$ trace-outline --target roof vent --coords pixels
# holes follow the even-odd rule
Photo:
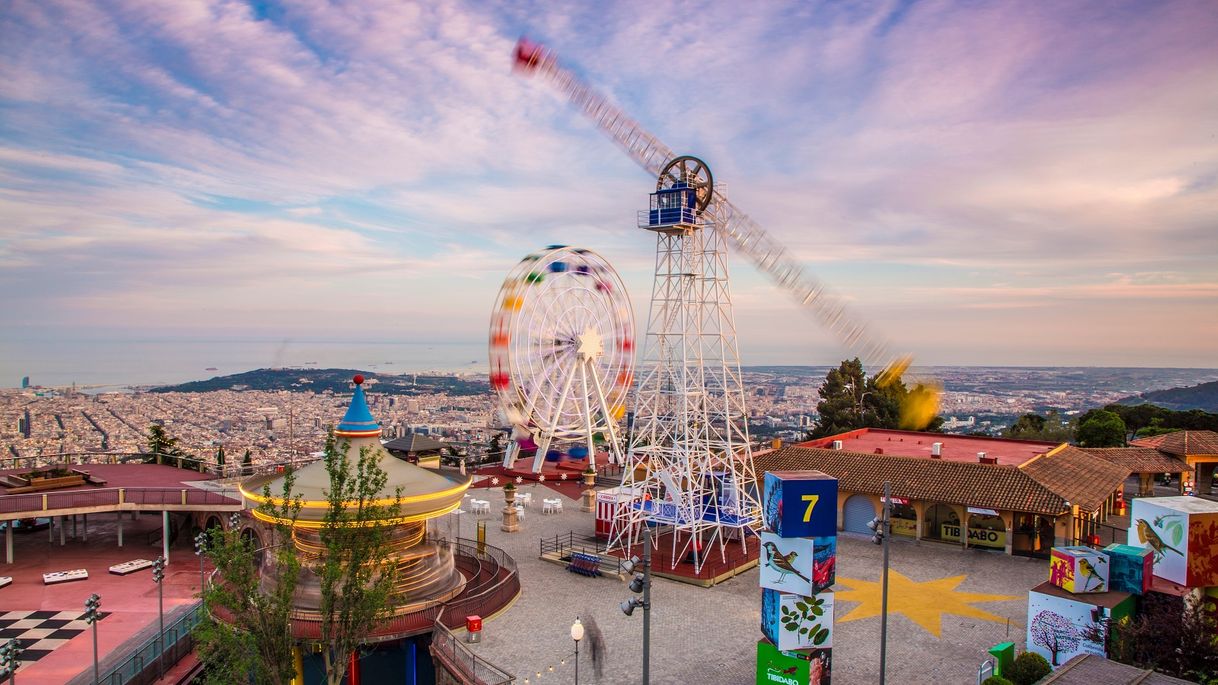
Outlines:
[[[875,448],[874,453],[880,455],[884,454],[884,452],[883,448]]]
[[[840,440],[834,440],[831,444],[831,449],[836,450],[843,450],[843,442]]]
[[[942,456],[942,450],[943,442],[934,442],[931,446],[931,456],[937,458]]]
[[[977,454],[978,462],[982,463],[986,463],[987,454],[983,451],[979,451]]]

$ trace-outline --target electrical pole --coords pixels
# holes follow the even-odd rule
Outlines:
[[[160,678],[164,676],[164,654],[165,648],[164,639],[165,635],[164,624],[163,597],[163,587],[165,560],[164,557],[159,557],[154,561],[153,570],[153,578],[158,587],[158,601],[159,623],[158,643],[159,647],[157,660]]]
[[[889,576],[889,549],[891,498],[891,481],[885,481],[884,488],[883,516],[882,520],[883,542],[883,569],[881,607],[880,673],[880,685],[884,685],[886,674],[886,658],[887,616]]]

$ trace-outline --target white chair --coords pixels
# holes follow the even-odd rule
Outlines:
[[[516,505],[517,516],[519,521],[523,522],[525,519],[525,508],[521,505]]]
[[[542,514],[550,514],[555,512],[553,500],[549,499],[543,499]]]
[[[519,493],[518,497],[523,505],[530,506],[531,508],[532,500],[532,493]]]
[[[471,499],[471,511],[475,514],[484,514],[489,513],[490,505],[489,500]]]
[[[557,514],[562,512],[563,508],[563,504],[561,498],[554,498],[552,501],[552,505],[553,513]]]

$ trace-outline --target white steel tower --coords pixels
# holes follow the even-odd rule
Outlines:
[[[713,180],[707,165],[694,157],[678,157],[663,168],[649,210],[640,214],[639,227],[655,232],[657,244],[655,274],[646,338],[636,386],[634,420],[621,489],[630,497],[617,508],[609,546],[631,549],[643,524],[672,527],[672,564],[691,556],[698,573],[709,550],[717,544],[722,559],[724,545],[733,537],[745,546],[745,531],[757,529],[761,511],[756,498],[744,396],[729,285],[728,256],[713,201]]]

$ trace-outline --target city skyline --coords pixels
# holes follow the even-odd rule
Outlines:
[[[96,340],[313,340],[342,312],[361,321],[341,335],[353,341],[483,342],[500,281],[523,255],[550,242],[591,247],[621,270],[642,323],[651,286],[653,240],[632,221],[655,183],[545,85],[509,73],[511,46],[522,33],[553,46],[564,61],[677,150],[705,158],[734,198],[919,365],[1216,367],[1218,142],[1212,131],[1218,7],[1206,2],[1017,4],[927,3],[660,6],[628,3],[551,8],[544,4],[447,3],[434,7],[369,2],[343,6],[254,2],[68,4],[49,2],[12,5],[0,17],[0,55],[7,77],[0,85],[0,198],[7,221],[0,231],[0,287],[9,295],[0,343],[6,373],[20,379],[23,360],[52,341],[81,341],[63,356],[83,365],[107,363]],[[745,364],[832,364],[855,355],[837,344],[741,259],[734,258],[733,294]]]

